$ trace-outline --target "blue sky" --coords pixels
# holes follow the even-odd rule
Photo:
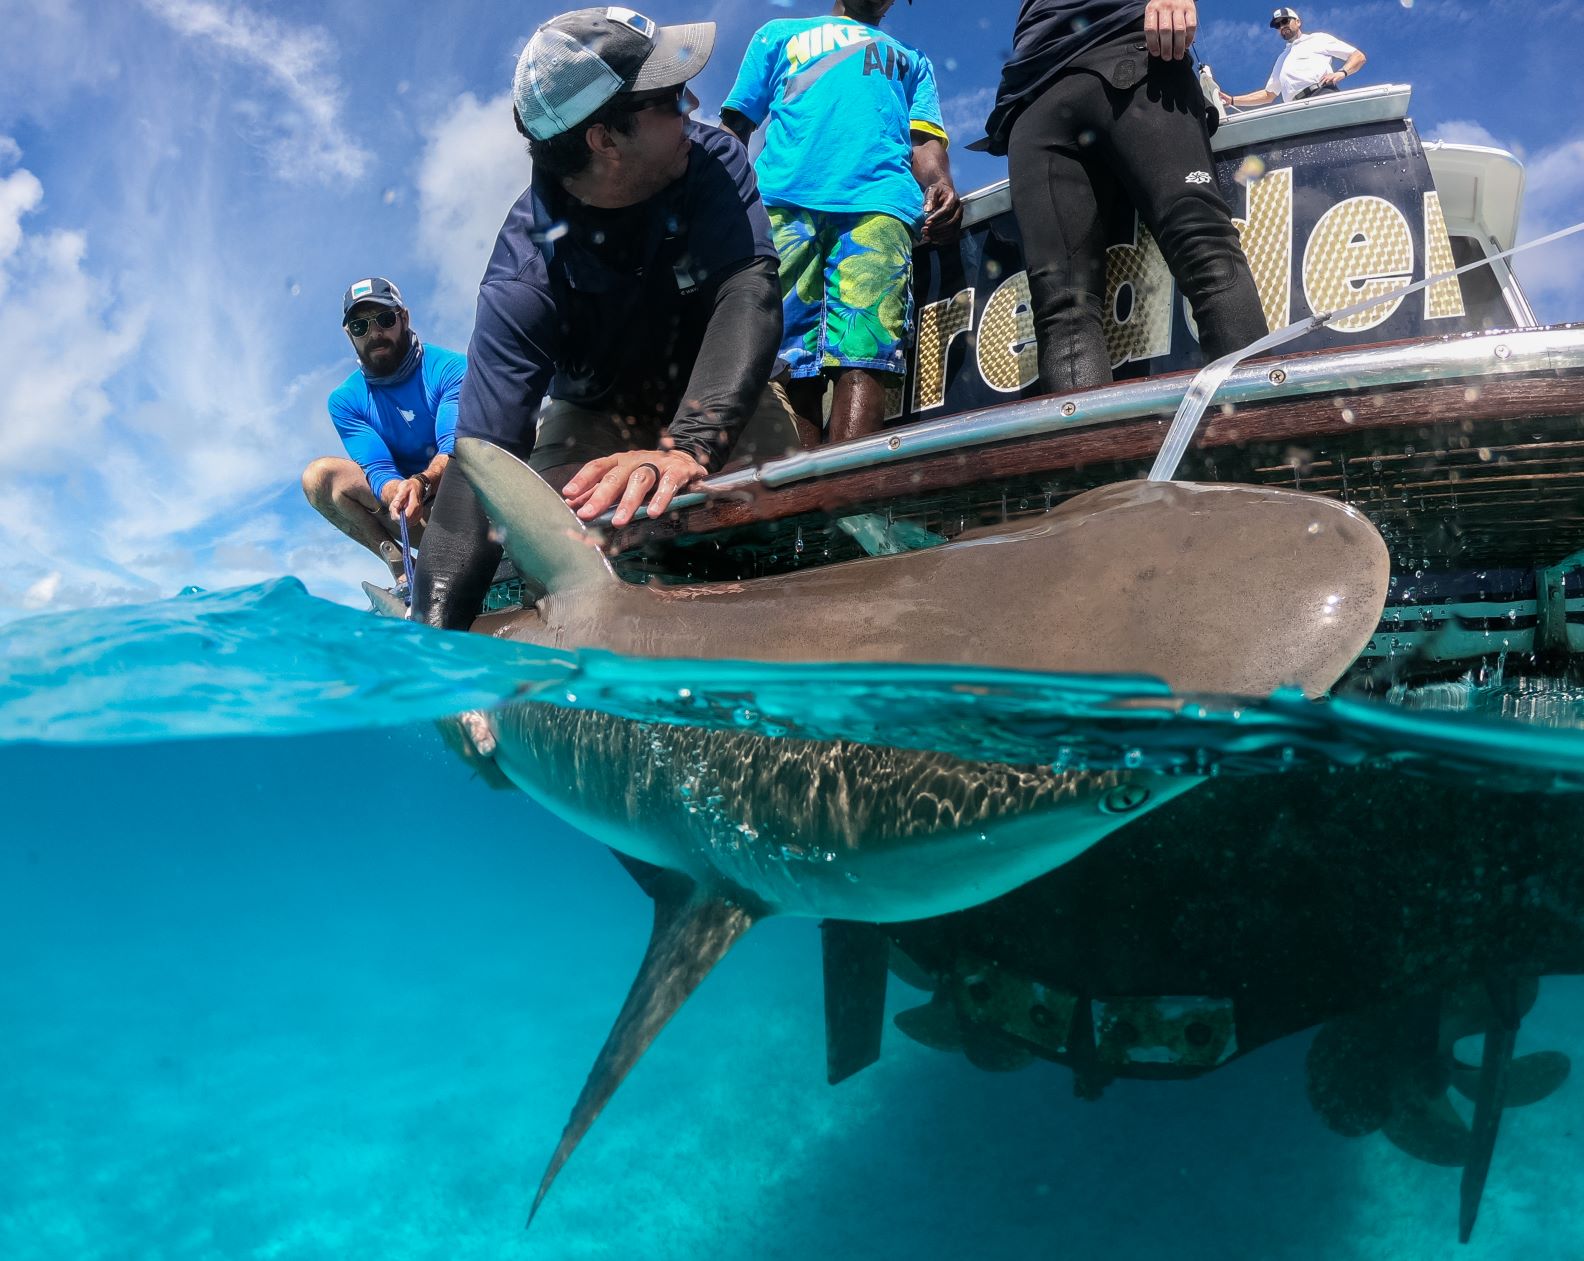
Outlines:
[[[0,339],[9,359],[0,386],[0,620],[36,610],[168,596],[189,582],[214,589],[294,572],[318,594],[347,600],[383,567],[323,524],[303,501],[297,478],[309,458],[339,451],[323,403],[355,363],[339,326],[339,294],[351,279],[378,272],[400,283],[426,340],[465,350],[477,279],[500,219],[529,176],[528,160],[509,120],[506,90],[522,42],[556,6],[481,0],[283,3],[225,0],[0,0]],[[1521,236],[1534,237],[1584,217],[1584,127],[1572,39],[1584,3],[1366,0],[1303,10],[1306,28],[1330,30],[1369,53],[1361,83],[1412,82],[1414,118],[1424,136],[1497,144],[1525,158],[1530,186]],[[960,142],[978,134],[1015,21],[1016,0],[899,3],[887,25],[936,59],[948,125]],[[1204,5],[1200,52],[1231,91],[1262,87],[1279,43],[1262,2]],[[716,56],[694,86],[708,115],[718,108],[750,33],[765,20],[824,8],[772,0],[664,1],[645,10],[662,22],[711,18],[719,24]],[[1542,319],[1584,319],[1584,250],[1561,244],[1519,265]],[[963,191],[1003,177],[1000,161],[954,149]]]

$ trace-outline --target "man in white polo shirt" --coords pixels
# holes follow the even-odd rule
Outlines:
[[[1223,104],[1242,106],[1264,105],[1279,98],[1284,102],[1306,99],[1322,91],[1337,91],[1342,80],[1355,73],[1365,64],[1366,56],[1361,50],[1325,32],[1303,33],[1300,15],[1295,9],[1283,7],[1275,10],[1269,25],[1278,31],[1286,46],[1276,61],[1265,89],[1239,95],[1220,93]],[[1343,60],[1341,70],[1334,69],[1334,60]]]

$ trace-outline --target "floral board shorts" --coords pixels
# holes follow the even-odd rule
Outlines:
[[[767,208],[780,264],[784,327],[781,355],[793,378],[813,378],[828,369],[853,367],[901,375],[905,369],[905,346],[912,319],[912,231],[905,222],[883,213],[835,213],[772,205]]]

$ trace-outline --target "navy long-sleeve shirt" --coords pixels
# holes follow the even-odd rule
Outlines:
[[[748,347],[710,324],[721,302],[730,302],[734,283],[760,259],[770,260],[772,293],[775,251],[751,166],[740,141],[722,130],[689,121],[686,134],[692,143],[686,175],[649,200],[632,207],[602,210],[574,200],[554,179],[537,176],[506,218],[482,281],[458,426],[460,434],[483,438],[523,455],[531,449],[536,413],[545,394],[588,408],[644,418],[667,430],[677,445],[714,464],[752,411],[768,375],[780,329],[766,326],[763,347]]]

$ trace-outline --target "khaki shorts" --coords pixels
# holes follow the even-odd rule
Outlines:
[[[664,427],[552,399],[540,414],[530,464],[552,487],[559,489],[590,460],[629,450],[656,449]],[[725,469],[776,459],[799,446],[793,415],[783,388],[777,382],[767,386],[728,457]]]

